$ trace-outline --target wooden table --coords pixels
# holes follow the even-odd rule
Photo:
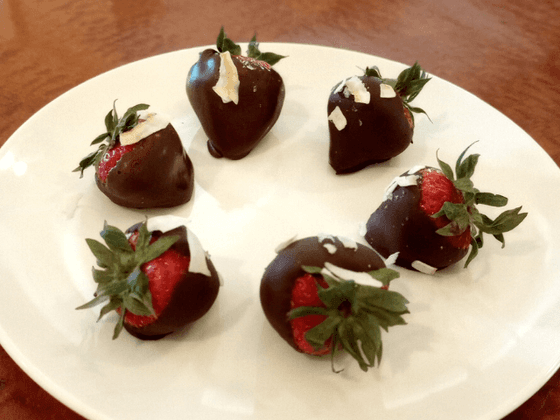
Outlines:
[[[466,89],[498,109],[531,135],[556,162],[560,164],[560,120],[558,116],[560,89],[560,4],[555,0],[532,2],[525,0],[419,0],[412,2],[400,0],[356,1],[254,0],[205,0],[194,5],[182,0],[147,0],[140,2],[129,0],[3,0],[0,4],[0,146],[6,141],[16,129],[42,107],[69,89],[101,73],[126,63],[161,53],[213,43],[221,25],[225,25],[229,36],[239,42],[248,41],[256,30],[260,42],[293,42],[325,45],[361,51],[409,64],[418,59],[427,71]],[[35,419],[82,419],[35,384],[0,347],[0,418],[4,420]],[[505,418],[511,420],[526,418],[545,420],[560,417],[560,374],[556,373],[535,395]]]

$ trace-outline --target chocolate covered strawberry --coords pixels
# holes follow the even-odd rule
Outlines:
[[[382,204],[370,217],[366,225],[367,232],[364,237],[372,247],[385,257],[398,252],[397,265],[432,274],[438,269],[442,269],[459,261],[471,250],[464,266],[467,267],[483,245],[483,234],[489,234],[493,236],[505,246],[504,234],[518,226],[528,213],[520,213],[521,207],[502,212],[497,218],[493,219],[479,212],[477,205],[504,207],[508,201],[506,197],[486,192],[481,192],[475,188],[471,179],[479,158],[478,153],[464,157],[470,145],[459,157],[455,166],[455,174],[450,166],[437,158],[440,169],[424,166],[415,167],[394,179],[387,189]]]
[[[192,196],[194,185],[194,171],[192,163],[185,150],[179,137],[172,124],[160,114],[144,112],[150,105],[140,104],[128,109],[120,119],[114,105],[105,118],[106,132],[98,136],[91,144],[99,144],[98,149],[83,159],[75,170],[81,173],[89,166],[94,166],[96,170],[95,177],[98,188],[115,203],[126,207],[141,208],[172,207],[188,202]]]
[[[88,246],[97,259],[98,268],[92,270],[94,280],[97,284],[95,298],[76,309],[86,309],[103,303],[99,318],[114,310],[119,314],[119,320],[114,330],[113,339],[117,338],[123,327],[135,337],[147,340],[159,339],[200,318],[210,309],[216,299],[220,284],[218,273],[197,238],[184,224],[181,218],[170,216],[160,216],[132,226],[125,233],[115,227],[106,224],[100,233],[106,245],[94,239],[86,239]]]
[[[186,89],[189,100],[209,140],[207,144],[210,154],[216,158],[223,157],[235,160],[245,157],[263,138],[271,129],[279,117],[284,101],[285,89],[282,77],[271,67],[284,57],[273,53],[261,53],[255,36],[250,42],[246,56],[241,56],[241,48],[227,37],[222,28],[217,41],[217,50],[209,49],[202,52],[199,59],[190,69],[187,80]]]
[[[425,113],[421,108],[410,105],[430,79],[417,63],[400,73],[397,79],[383,79],[377,67],[366,68],[364,76],[353,76],[338,83],[331,92],[327,106],[329,125],[330,144],[329,153],[329,163],[338,174],[355,172],[371,164],[382,162],[399,155],[411,144],[414,128],[414,113]]]
[[[267,267],[261,281],[260,293],[261,303],[267,319],[284,340],[297,351],[312,355],[333,354],[340,348],[352,355],[364,371],[380,362],[382,354],[381,329],[387,330],[390,326],[406,324],[401,315],[408,313],[406,299],[397,292],[387,290],[390,282],[399,276],[396,271],[386,268],[381,258],[370,248],[347,239],[331,236],[308,237],[292,242],[278,250],[278,255]]]

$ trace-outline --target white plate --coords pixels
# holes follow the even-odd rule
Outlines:
[[[249,156],[239,161],[212,158],[207,152],[206,139],[185,95],[185,80],[202,47],[157,56],[118,68],[72,89],[34,115],[12,137],[0,151],[1,224],[0,259],[3,286],[0,295],[0,338],[2,346],[35,381],[66,405],[90,419],[306,419],[343,417],[398,419],[498,419],[530,397],[557,370],[560,360],[560,241],[560,171],[546,153],[525,132],[493,108],[459,88],[435,76],[415,102],[429,113],[433,123],[419,115],[413,145],[397,158],[348,176],[336,176],[328,164],[327,98],[332,85],[368,66],[377,65],[386,77],[395,77],[406,66],[361,53],[305,45],[275,44],[262,47],[290,57],[275,65],[285,80],[287,93],[282,115],[273,130]],[[522,204],[530,214],[518,229],[506,235],[505,249],[490,237],[481,253],[466,270],[457,265],[432,277],[404,270],[393,286],[410,300],[408,326],[394,328],[384,336],[384,358],[380,367],[363,374],[348,356],[336,361],[347,368],[340,374],[332,374],[329,358],[317,359],[297,353],[281,340],[264,318],[258,296],[260,278],[266,265],[273,259],[276,245],[296,234],[303,237],[324,232],[359,239],[359,227],[380,204],[385,187],[393,177],[419,163],[436,165],[436,153],[451,164],[467,144],[480,140],[470,151],[482,154],[474,179],[479,188],[509,196],[509,209]],[[168,213],[186,216],[226,281],[214,306],[205,317],[187,329],[156,342],[141,342],[124,333],[112,342],[113,315],[97,323],[98,309],[79,311],[73,309],[91,298],[94,286],[90,273],[94,260],[83,238],[97,238],[104,221],[125,228],[149,215]],[[120,112],[142,101],[171,116],[195,166],[196,181],[194,201],[173,210],[140,211],[121,208],[109,201],[94,185],[92,168],[81,178],[71,171],[82,157],[94,149],[88,143],[104,130],[103,119],[115,98]]]

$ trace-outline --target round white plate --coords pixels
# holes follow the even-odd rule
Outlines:
[[[406,66],[366,54],[323,47],[289,44],[265,44],[262,49],[290,56],[274,66],[285,80],[287,94],[282,114],[273,130],[250,155],[239,161],[212,158],[207,151],[206,138],[185,94],[186,73],[204,47],[164,54],[115,69],[74,88],[38,112],[15,133],[0,151],[0,266],[3,272],[0,299],[0,343],[19,365],[50,394],[89,419],[307,419],[340,417],[398,419],[498,419],[517,407],[550,378],[560,363],[560,212],[560,170],[534,140],[501,113],[459,88],[435,76],[415,102],[431,116],[418,116],[414,142],[400,157],[351,175],[337,176],[328,164],[327,98],[333,85],[368,66],[377,65],[385,77],[395,77]],[[382,201],[384,188],[396,176],[418,163],[436,166],[436,149],[441,159],[453,164],[461,151],[477,139],[470,152],[482,154],[474,178],[478,188],[510,197],[509,209],[522,204],[530,216],[514,231],[506,235],[506,248],[489,236],[481,253],[466,270],[460,264],[431,276],[399,269],[402,277],[391,286],[409,299],[408,326],[393,327],[385,336],[382,366],[363,373],[350,357],[337,358],[337,367],[346,367],[342,374],[331,373],[330,358],[312,358],[293,351],[266,322],[258,296],[261,274],[274,255],[275,246],[296,234],[300,237],[326,233],[346,236],[360,241],[359,228]],[[215,305],[198,323],[156,342],[142,342],[125,333],[112,342],[113,314],[96,323],[99,308],[80,311],[73,309],[90,299],[95,288],[90,272],[95,260],[83,239],[97,238],[105,220],[123,229],[149,216],[169,213],[186,217],[225,280]],[[94,149],[88,143],[105,130],[103,121],[115,98],[121,115],[128,107],[143,102],[170,116],[195,166],[195,197],[189,204],[169,210],[143,211],[121,208],[109,201],[95,186],[92,168],[81,178],[73,171],[81,158]]]

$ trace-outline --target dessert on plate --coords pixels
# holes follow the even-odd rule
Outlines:
[[[206,49],[200,55],[199,59],[190,69],[186,85],[187,96],[208,138],[208,148],[211,155],[217,158],[224,157],[234,160],[247,156],[272,128],[280,116],[285,96],[285,89],[282,77],[272,68],[283,56],[272,53],[259,51],[256,35],[249,44],[246,57],[241,54],[241,47],[227,37],[222,26],[217,42],[217,49]]]
[[[210,258],[195,235],[186,225],[184,219],[168,215],[155,217],[134,225],[124,232],[116,227],[105,224],[100,234],[106,244],[93,239],[86,239],[87,244],[97,260],[98,267],[92,270],[93,278],[97,286],[94,299],[76,309],[86,309],[102,304],[99,318],[114,310],[120,315],[114,330],[113,339],[118,337],[123,328],[135,337],[145,340],[159,339],[197,320],[207,313],[217,298],[220,285],[220,278]]]
[[[382,78],[378,67],[366,68],[364,75],[350,77],[338,83],[331,91],[327,107],[330,143],[329,152],[329,162],[337,174],[352,173],[372,164],[388,160],[402,153],[412,142],[414,127],[414,113],[425,113],[422,109],[410,105],[430,79],[416,62],[413,66],[401,72],[396,80]]]
[[[395,178],[387,188],[381,204],[367,221],[365,238],[370,245],[384,257],[398,253],[397,264],[404,267],[430,274],[462,260],[471,251],[463,266],[467,267],[484,243],[482,234],[490,234],[505,246],[504,234],[518,226],[528,214],[520,213],[521,207],[502,212],[497,218],[493,219],[479,212],[477,205],[486,205],[500,207],[507,205],[508,199],[503,196],[481,191],[475,188],[471,179],[478,161],[479,155],[475,154],[465,157],[469,145],[457,159],[454,173],[452,168],[438,158],[439,168],[424,166],[417,166]]]
[[[328,235],[320,235],[297,240],[292,240],[279,246],[276,257],[267,267],[261,281],[260,292],[261,303],[266,317],[272,326],[285,341],[297,351],[312,355],[333,355],[340,348],[350,354],[364,371],[380,362],[382,353],[381,329],[386,330],[391,326],[406,324],[402,316],[408,312],[406,305],[408,301],[399,293],[387,290],[390,282],[400,276],[397,272],[386,267],[382,259],[370,248],[346,238]]]
[[[105,118],[106,132],[94,139],[91,145],[98,145],[98,149],[83,159],[74,171],[82,173],[87,167],[94,166],[96,183],[99,189],[116,204],[132,208],[166,208],[186,203],[191,199],[194,187],[194,168],[175,129],[168,119],[160,114],[146,111],[150,105],[140,104],[130,108],[119,118],[114,103],[113,108]]]

